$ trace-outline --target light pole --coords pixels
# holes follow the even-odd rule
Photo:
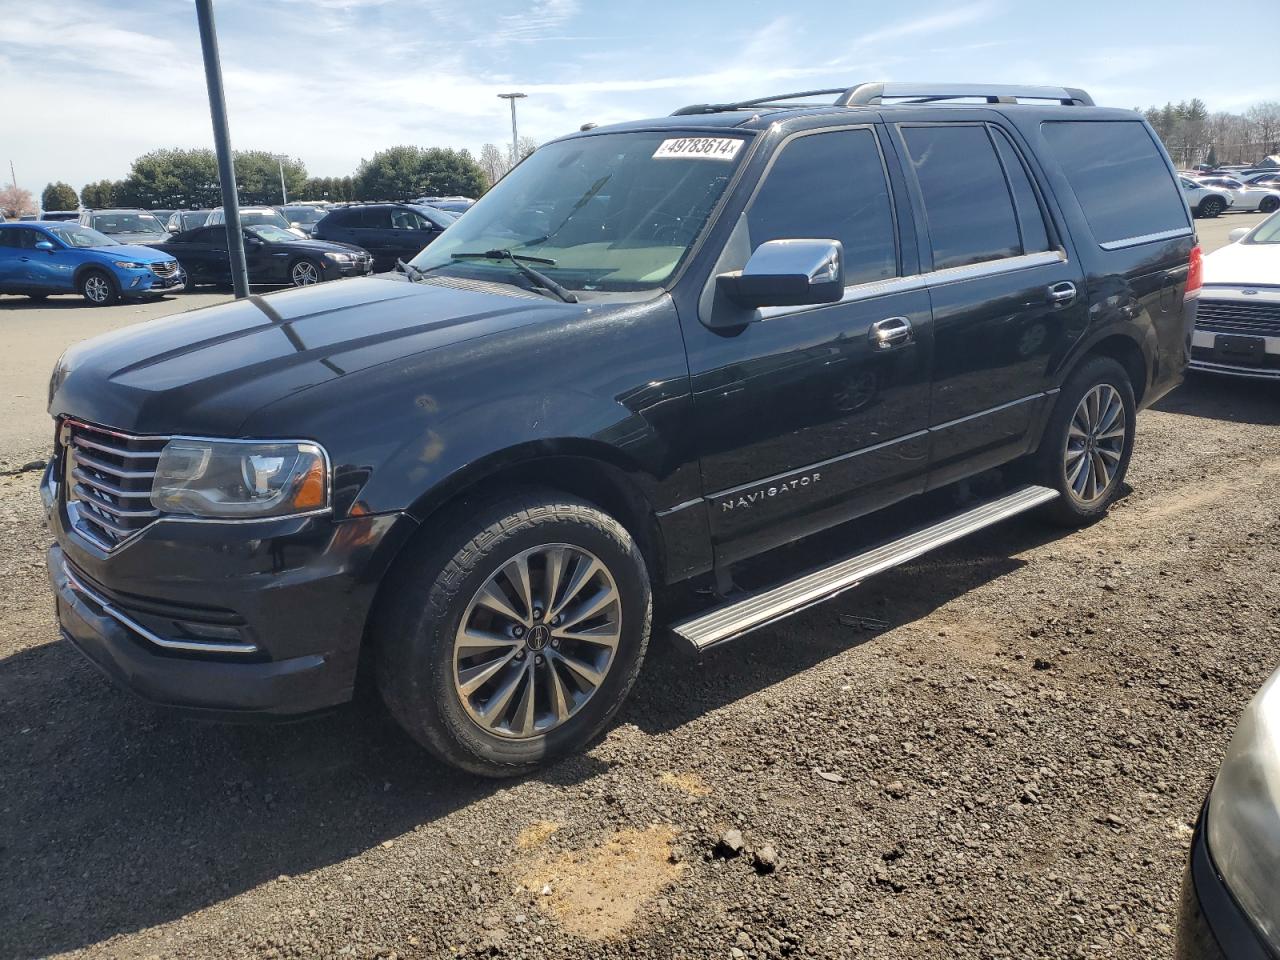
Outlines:
[[[288,201],[287,196],[287,191],[285,181],[285,176],[283,168],[283,155],[278,155],[277,157],[279,168],[281,189],[282,191],[282,205],[287,205]]]
[[[237,299],[249,296],[247,273],[236,183],[228,127],[221,69],[211,0],[196,0],[196,10],[204,62],[221,189],[234,294]]]
[[[510,104],[512,125],[512,139],[511,162],[513,168],[518,161],[518,135],[516,115],[516,100],[519,99],[527,98],[527,94],[519,92],[511,92],[496,95],[500,98],[509,100]]]

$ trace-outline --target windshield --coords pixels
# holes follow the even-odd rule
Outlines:
[[[294,233],[273,224],[258,224],[247,227],[247,232],[269,242],[293,242],[299,238]]]
[[[92,228],[105,234],[142,233],[152,233],[163,234],[167,231],[157,218],[148,213],[105,213],[92,215]]]
[[[319,221],[324,215],[326,211],[319,208],[307,206],[301,206],[299,207],[284,207],[284,214],[290,222],[307,223],[314,223]]]
[[[1255,228],[1253,235],[1247,238],[1246,243],[1275,244],[1280,244],[1280,213],[1270,217]]]
[[[291,225],[281,214],[274,210],[267,211],[241,211],[240,217],[242,227],[264,224],[274,225],[283,229],[287,229]]]
[[[537,269],[568,289],[626,291],[659,287],[669,279],[702,230],[711,211],[725,189],[743,153],[743,137],[674,138],[662,133],[645,132],[596,135],[556,142],[540,148],[502,180],[411,262],[415,268],[445,274],[509,280],[516,271],[510,260],[453,260],[452,255],[506,249],[518,256],[537,257]]]
[[[119,245],[117,241],[96,230],[76,225],[52,226],[45,228],[51,233],[69,247],[85,248],[103,246]]]

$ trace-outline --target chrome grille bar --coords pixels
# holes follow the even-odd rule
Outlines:
[[[76,528],[90,540],[109,550],[160,518],[160,512],[152,507],[150,499],[156,466],[167,438],[138,436],[73,420],[66,420],[63,425],[64,475],[68,517]]]

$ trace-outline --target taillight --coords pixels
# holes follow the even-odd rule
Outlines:
[[[1190,299],[1199,297],[1203,283],[1203,256],[1201,247],[1197,244],[1190,253],[1184,299]]]

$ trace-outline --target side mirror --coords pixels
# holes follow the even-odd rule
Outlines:
[[[766,242],[757,248],[742,270],[718,275],[717,282],[719,290],[739,305],[750,308],[773,306],[814,305],[837,302],[842,298],[844,290],[843,244],[836,240],[814,239],[780,239]]]
[[[1228,239],[1230,243],[1236,243],[1249,233],[1251,228],[1247,227],[1239,227],[1231,230],[1228,235]]]
[[[55,248],[52,242],[45,240],[36,241],[35,249],[48,252],[52,252]]]

